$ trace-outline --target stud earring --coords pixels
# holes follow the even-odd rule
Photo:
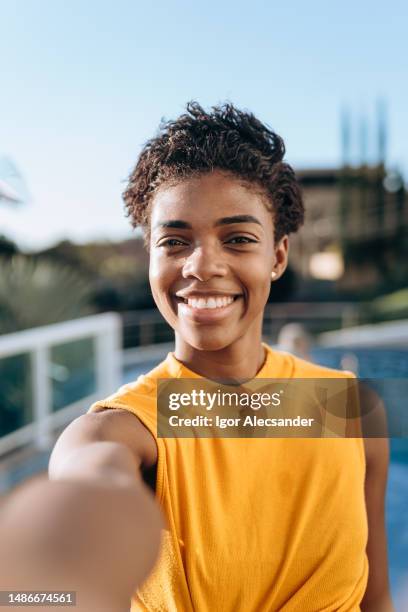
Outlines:
[[[276,278],[277,274],[277,272],[273,271],[271,274],[271,278],[272,280]]]

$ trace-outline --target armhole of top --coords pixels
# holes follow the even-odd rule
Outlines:
[[[163,499],[164,487],[165,456],[165,445],[163,439],[158,437],[156,432],[151,429],[153,429],[151,425],[143,415],[139,415],[132,411],[129,411],[145,426],[152,436],[156,444],[157,450],[156,477],[155,497],[160,505]]]

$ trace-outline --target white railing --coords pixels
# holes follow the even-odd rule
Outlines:
[[[340,347],[346,347],[353,346],[361,348],[370,347],[383,347],[408,348],[408,320],[400,320],[369,325],[358,326],[331,332],[326,332],[319,335],[318,342],[321,347],[329,347],[333,346]]]
[[[0,336],[0,359],[27,353],[31,355],[33,422],[0,438],[0,456],[30,442],[40,449],[48,449],[52,443],[52,435],[54,430],[65,425],[84,411],[92,402],[113,392],[121,383],[121,318],[112,312],[79,319]],[[96,387],[94,393],[56,411],[52,412],[52,381],[50,376],[51,356],[50,350],[53,346],[87,338],[95,340],[95,369]]]

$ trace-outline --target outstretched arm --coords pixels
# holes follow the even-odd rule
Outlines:
[[[11,496],[0,509],[0,538],[2,542],[0,561],[3,590],[73,590],[78,592],[78,610],[105,609],[111,612],[128,610],[130,597],[150,572],[158,555],[163,518],[153,495],[143,482],[140,473],[142,463],[152,461],[153,439],[149,439],[143,426],[133,415],[115,413],[85,415],[70,425],[58,441],[50,462],[50,480],[41,479],[23,487]]]

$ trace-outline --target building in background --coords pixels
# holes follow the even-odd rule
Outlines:
[[[345,113],[342,118],[342,135],[343,163],[341,168],[296,170],[303,190],[306,209],[306,225],[291,240],[291,264],[303,282],[318,279],[335,282],[337,291],[364,297],[396,290],[405,286],[408,274],[408,198],[402,174],[397,170],[387,168],[385,155],[387,137],[384,108],[381,103],[378,108],[376,134],[376,163],[367,163],[367,122],[362,118],[358,135],[361,161],[357,164],[350,161],[351,128],[349,116]]]

